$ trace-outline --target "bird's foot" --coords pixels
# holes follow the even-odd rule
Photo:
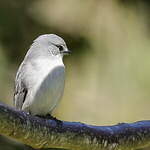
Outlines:
[[[53,115],[47,114],[45,117],[48,119],[55,120],[59,120],[57,118],[52,116]]]
[[[53,115],[48,114],[44,116],[36,115],[36,116],[41,118],[53,120],[56,121],[60,126],[62,123],[62,121],[58,119],[57,118],[52,116]]]
[[[52,116],[53,115],[48,114],[47,113],[46,118],[49,119],[56,121],[60,126],[62,123],[62,121],[58,119],[57,118]]]

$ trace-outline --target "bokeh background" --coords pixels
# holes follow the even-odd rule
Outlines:
[[[150,119],[150,1],[146,0],[81,0],[12,0],[0,0],[0,101],[9,105],[12,105],[14,82],[15,74],[26,52],[34,39],[41,34],[54,33],[59,35],[64,38],[69,48],[73,52],[71,56],[65,57],[64,62],[66,66],[66,83],[64,95],[62,101],[55,111],[53,115],[60,119],[68,121],[78,121],[95,125],[112,125],[121,122],[132,122],[140,120],[146,120]],[[0,145],[0,149],[13,150],[22,149],[22,145],[19,145],[5,138],[1,137]]]

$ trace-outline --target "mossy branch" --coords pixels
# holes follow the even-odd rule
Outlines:
[[[150,146],[150,121],[141,121],[134,123],[129,124],[127,123],[123,123],[112,126],[92,126],[77,122],[70,122],[62,121],[50,120],[29,115],[24,112],[16,110],[7,106],[3,104],[0,104],[0,134],[10,137],[19,141],[23,143],[31,146],[34,148],[59,148],[75,150],[128,150]]]

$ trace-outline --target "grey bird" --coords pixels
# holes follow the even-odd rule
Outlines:
[[[63,56],[69,53],[71,53],[70,52],[67,47],[65,41],[60,37],[54,34],[46,34],[40,36],[36,39],[34,41],[27,53],[17,72],[15,80],[15,81],[14,104],[17,109],[22,110],[31,114],[32,115],[39,115],[44,116],[48,114],[51,114],[52,112],[59,102],[63,94],[64,89],[65,77],[65,67],[63,61]]]

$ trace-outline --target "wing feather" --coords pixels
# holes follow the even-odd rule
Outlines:
[[[23,79],[23,76],[21,71],[24,66],[24,64],[21,64],[20,68],[18,70],[15,81],[15,86],[14,95],[13,102],[14,100],[14,105],[17,109],[21,110],[24,102],[26,98],[28,92],[27,88]]]

